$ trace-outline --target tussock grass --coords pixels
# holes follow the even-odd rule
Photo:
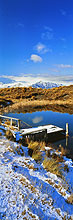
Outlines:
[[[40,145],[40,149],[41,151],[45,151],[45,144],[46,146],[45,141],[42,141],[38,144]]]
[[[34,151],[38,150],[40,147],[38,142],[36,140],[35,142],[31,141],[30,142],[28,145],[28,148],[33,150]]]
[[[67,198],[67,202],[71,204],[73,204],[73,193]]]
[[[33,152],[32,157],[34,160],[39,161],[42,159],[42,153],[39,151],[35,151],[37,152]]]
[[[52,156],[52,158],[55,159],[57,159],[57,153],[56,155],[53,151]]]
[[[24,106],[26,112],[29,111],[33,112],[31,111],[38,109],[40,110],[45,109],[47,110],[47,107],[50,111],[50,109],[54,111],[69,112],[73,112],[73,87],[72,85],[70,86],[63,86],[58,88],[50,89],[43,89],[28,87],[30,88],[22,87],[10,88],[0,89],[0,103],[1,111],[4,106],[5,108],[5,110],[8,111],[13,111],[18,110],[16,111],[21,111],[22,108],[24,112]],[[10,101],[11,105],[9,107],[8,101]],[[7,106],[6,108],[7,104],[8,105],[8,109],[7,110]]]
[[[67,164],[65,164],[64,167],[64,171],[70,172],[69,171],[69,169]]]
[[[67,156],[69,152],[69,150],[68,149],[63,147],[62,145],[61,147],[61,156]]]
[[[0,125],[2,123],[2,119],[0,117]]]
[[[5,120],[4,124],[9,125],[10,125],[10,120],[6,119],[8,120]]]
[[[40,152],[45,149],[44,146],[44,142],[40,142],[34,141],[36,142],[30,141],[29,145],[28,143],[28,148],[32,150],[32,158],[37,161],[40,161],[42,158],[42,153]],[[41,151],[40,151],[40,150],[41,150]]]
[[[27,142],[28,144],[28,148],[34,150],[39,150],[44,151],[45,149],[45,142],[40,141],[42,142],[34,141],[35,142],[27,140],[29,142]]]
[[[12,134],[10,130],[7,130],[6,133],[6,137],[9,139],[14,139]]]
[[[62,177],[61,166],[60,164],[59,166],[59,164],[56,160],[52,158],[53,159],[49,159],[45,158],[43,162],[43,165],[46,170],[52,173],[57,175],[58,177]]]

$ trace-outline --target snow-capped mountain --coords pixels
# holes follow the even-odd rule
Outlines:
[[[5,77],[4,79],[4,77],[0,77],[0,88],[4,88],[17,87],[29,87],[30,86],[34,88],[43,88],[41,89],[47,88],[45,89],[52,88],[62,86],[62,84],[59,84],[50,82],[46,82],[42,81],[36,82],[33,84],[32,85],[30,81],[28,81],[24,80],[26,81],[21,80],[23,81],[18,80],[20,81],[14,80],[12,78],[12,80]]]
[[[62,86],[62,84],[53,83],[49,82],[45,82],[39,81],[41,82],[38,82],[34,84],[30,85],[34,88],[40,88],[44,89],[47,88],[45,89],[52,88]]]

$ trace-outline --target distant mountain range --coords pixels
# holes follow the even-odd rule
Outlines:
[[[53,83],[49,82],[45,82],[39,81],[41,82],[38,82],[34,84],[30,85],[34,88],[40,88],[45,89],[57,87],[62,86],[62,84]]]
[[[29,87],[29,84],[25,81],[17,81],[6,78],[0,77],[0,88],[4,88],[17,87]],[[39,81],[39,82],[32,84],[31,83],[31,87],[36,88],[40,88],[45,89],[57,87],[62,86],[62,84],[53,83],[51,82],[47,82]]]

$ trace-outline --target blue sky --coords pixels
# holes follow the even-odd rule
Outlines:
[[[0,45],[1,43],[0,50],[0,76],[17,76],[15,77],[21,76],[25,76],[30,77],[28,76],[36,77],[38,79],[43,77],[49,81],[49,76],[53,81],[56,76],[56,81],[62,80],[69,81],[69,75],[72,82],[73,80],[73,35],[73,0],[1,0],[0,3]]]

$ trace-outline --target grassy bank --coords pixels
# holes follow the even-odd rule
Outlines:
[[[30,88],[20,87],[14,88],[10,88],[0,89],[0,111],[8,111],[13,112],[11,111],[26,112],[32,112],[38,110],[50,110],[62,112],[66,112],[72,114],[73,114],[73,87],[72,85],[70,86],[63,86],[58,88],[48,89],[41,89],[29,87]]]

